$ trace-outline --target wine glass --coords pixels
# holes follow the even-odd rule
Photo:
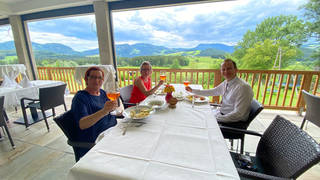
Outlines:
[[[114,101],[118,100],[118,99],[120,96],[120,92],[117,88],[117,90],[108,91],[107,93],[107,97],[112,101]],[[117,110],[115,110],[109,113],[112,115],[116,115],[117,114]],[[117,102],[118,105],[116,106],[119,106],[119,102]]]
[[[185,87],[189,86],[190,82],[191,81],[186,80],[182,83],[186,86]]]
[[[166,79],[166,72],[164,71],[160,71],[160,80],[161,80],[165,81]]]

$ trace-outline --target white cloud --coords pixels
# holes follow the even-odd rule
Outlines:
[[[98,48],[98,42],[96,41],[85,40],[74,37],[65,36],[61,34],[55,33],[35,32],[30,32],[30,36],[32,40],[32,42],[41,43],[39,44],[54,43],[60,43],[68,46],[77,51],[81,51]]]
[[[13,37],[12,32],[10,26],[1,26],[0,29],[0,42],[2,42],[13,41]]]
[[[251,30],[266,17],[279,15],[282,12],[289,14],[298,12],[297,8],[309,0],[235,0],[233,1],[215,2],[189,5],[128,11],[120,12],[115,12],[112,14],[113,18],[114,32],[119,37],[115,37],[116,44],[150,43],[170,47],[193,47],[201,43],[221,43],[234,44],[239,41],[247,30]],[[89,36],[87,31],[94,31],[95,16],[93,15],[75,17],[68,17],[67,22],[59,22],[65,26],[59,27],[57,22],[48,20],[43,22],[31,33],[32,41],[39,43],[50,43],[55,42],[62,43],[69,46],[78,51],[97,48],[98,44],[96,40],[85,40],[79,37],[85,38]],[[0,29],[0,41],[11,40],[9,34]],[[48,27],[58,29],[53,32],[49,33]],[[48,30],[43,30],[46,26]]]

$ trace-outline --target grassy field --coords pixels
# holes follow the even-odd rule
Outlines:
[[[189,60],[189,65],[187,66],[182,66],[179,68],[184,69],[219,69],[220,67],[221,62],[222,64],[223,59],[219,59],[208,57],[201,57],[189,56],[187,57]],[[169,69],[169,67],[153,66],[154,69]],[[120,66],[118,67],[129,68],[139,68],[136,66]]]

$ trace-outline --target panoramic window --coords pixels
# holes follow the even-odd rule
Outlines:
[[[0,63],[1,65],[10,64],[17,64],[18,62],[18,60],[14,43],[13,38],[12,30],[10,25],[2,25],[4,26],[0,26]]]
[[[57,67],[68,67],[87,64],[100,64],[99,55],[98,43],[97,39],[95,19],[94,15],[87,15],[85,16],[80,16],[63,18],[28,22],[28,26],[34,54],[37,66],[43,66],[48,67],[52,66]]]
[[[228,57],[233,59],[238,62],[240,68],[245,69],[295,69],[312,70],[316,59],[311,56],[316,46],[319,46],[319,42],[307,35],[309,31],[307,27],[310,22],[305,14],[305,8],[303,7],[309,0],[281,0],[277,1],[269,0],[258,1],[252,0],[242,0],[240,1],[231,1],[158,8],[118,12],[112,14],[113,18],[114,32],[118,65],[123,67],[138,66],[142,60],[149,59],[154,66],[167,68],[210,69],[218,69],[222,60]]]

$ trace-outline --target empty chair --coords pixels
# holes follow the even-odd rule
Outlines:
[[[7,122],[6,119],[7,117],[3,108],[4,102],[4,96],[1,96],[0,99],[0,126],[3,127],[4,127],[10,142],[13,148],[15,148],[15,146],[12,139],[11,135],[7,126]],[[1,138],[1,134],[0,136]]]
[[[306,121],[306,120],[310,121],[319,127],[320,127],[320,109],[319,111],[320,103],[320,97],[318,96],[313,95],[304,90],[302,90],[304,100],[306,104],[306,112],[305,116],[303,120],[300,128],[302,129]]]
[[[133,89],[133,85],[130,85],[120,88],[120,98],[124,106],[124,108],[128,108],[128,107],[136,105],[133,103],[129,103],[130,97],[131,97],[131,93]]]
[[[66,87],[66,84],[56,86],[41,88],[39,90],[39,99],[23,98],[21,100],[21,108],[23,113],[24,121],[27,129],[29,125],[29,124],[26,112],[26,109],[29,108],[32,114],[37,114],[36,109],[40,109],[42,113],[44,119],[48,130],[49,132],[49,127],[46,114],[45,115],[45,110],[52,109],[52,115],[55,116],[55,112],[54,108],[60,105],[64,105],[65,111],[67,111],[66,105],[65,103],[64,96]]]
[[[253,99],[251,105],[250,112],[247,120],[246,121],[242,121],[231,123],[220,123],[220,128],[225,139],[240,139],[241,141],[240,153],[242,154],[244,150],[244,134],[233,133],[225,130],[224,127],[230,127],[235,128],[242,129],[246,130],[255,117],[263,110],[263,108],[262,104],[257,101],[258,100]]]
[[[261,137],[256,150],[256,157],[252,156],[250,157],[252,164],[249,163],[252,168],[246,169],[249,166],[243,166],[243,161],[238,158],[239,154],[230,152],[238,171],[239,175],[251,179],[275,179],[279,178],[296,179],[307,170],[320,161],[320,146],[311,136],[289,121],[280,116],[276,116],[274,120],[262,135],[256,132],[245,130],[233,130],[234,133],[244,133]]]
[[[75,139],[77,139],[76,132],[76,124],[74,120],[73,121],[73,116],[71,110],[70,110],[66,112],[65,113],[54,118],[54,120],[64,133],[67,138],[68,138],[67,143],[71,146],[73,147],[74,152],[75,156],[75,160],[78,161],[82,155],[81,153],[82,152],[78,150],[81,148],[90,149],[96,144],[92,143],[84,142],[79,142]]]

